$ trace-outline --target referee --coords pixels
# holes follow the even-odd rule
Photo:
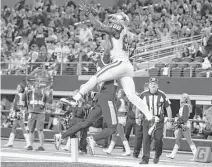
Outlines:
[[[164,114],[165,108],[168,116],[168,120],[171,120],[172,116],[172,110],[171,112],[170,102],[165,93],[160,90],[159,91],[158,84],[159,82],[157,78],[150,78],[149,83],[149,89],[141,93],[140,96],[148,106],[149,110],[153,115],[158,117],[159,121],[157,122],[155,130],[153,134],[152,133],[153,137],[148,134],[149,128],[149,123],[145,118],[142,122],[143,130],[143,155],[142,160],[139,164],[148,164],[149,162],[150,156],[150,152],[151,138],[155,139],[155,147],[154,145],[155,151],[155,155],[153,159],[153,161],[156,165],[159,161],[159,159],[162,153],[163,143],[163,138],[164,118]]]

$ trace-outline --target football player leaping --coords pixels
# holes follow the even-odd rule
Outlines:
[[[107,25],[103,24],[97,19],[96,19],[92,13],[95,9],[91,6],[85,3],[81,3],[80,6],[81,10],[85,11],[86,16],[88,17],[95,28],[100,31],[109,35],[110,45],[111,63],[104,67],[91,77],[88,82],[81,86],[79,92],[69,101],[65,101],[72,105],[77,105],[78,101],[82,98],[84,94],[91,90],[99,83],[110,80],[119,79],[124,91],[130,102],[131,102],[145,115],[147,120],[153,120],[153,115],[148,109],[147,105],[143,101],[143,100],[138,97],[135,92],[135,85],[133,79],[133,74],[134,70],[132,65],[129,60],[128,43],[129,38],[128,35],[127,25],[129,24],[129,19],[127,15],[122,12],[110,15],[109,20]]]

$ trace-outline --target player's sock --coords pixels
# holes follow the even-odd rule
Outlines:
[[[191,144],[190,147],[193,154],[195,156],[197,150],[195,145],[193,144]]]
[[[146,117],[148,121],[153,119],[153,115],[152,114],[149,110],[147,106],[141,98],[140,98],[135,94],[128,96],[129,101],[137,107]]]
[[[82,97],[82,95],[84,95],[95,87],[97,83],[97,77],[96,76],[92,76],[89,80],[90,81],[88,81],[84,84],[81,86],[80,90],[73,98],[77,101],[79,101]]]

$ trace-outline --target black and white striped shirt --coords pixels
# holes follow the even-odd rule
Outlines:
[[[164,108],[167,108],[171,104],[165,93],[163,91],[159,90],[155,93],[154,94],[150,93],[150,91],[148,90],[143,92],[140,94],[141,100],[142,98],[147,105],[149,110],[152,114],[156,116],[156,115],[158,116],[163,113],[164,113]]]

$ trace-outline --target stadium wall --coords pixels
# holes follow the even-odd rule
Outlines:
[[[159,85],[161,90],[162,90],[167,94],[178,94],[187,93],[191,95],[211,96],[212,94],[212,78],[171,78],[165,77],[167,78],[160,78],[160,82]],[[87,81],[85,80],[80,80],[79,81],[78,76],[54,76],[53,81],[53,88],[55,92],[68,91],[73,91],[79,88],[81,84],[85,83]],[[1,77],[1,90],[5,92],[5,90],[15,90],[17,86],[18,83],[25,79],[25,76],[14,76],[4,75],[2,76]],[[143,91],[143,86],[145,82],[148,82],[149,77],[135,77],[134,79],[136,87],[136,91],[141,92]]]

